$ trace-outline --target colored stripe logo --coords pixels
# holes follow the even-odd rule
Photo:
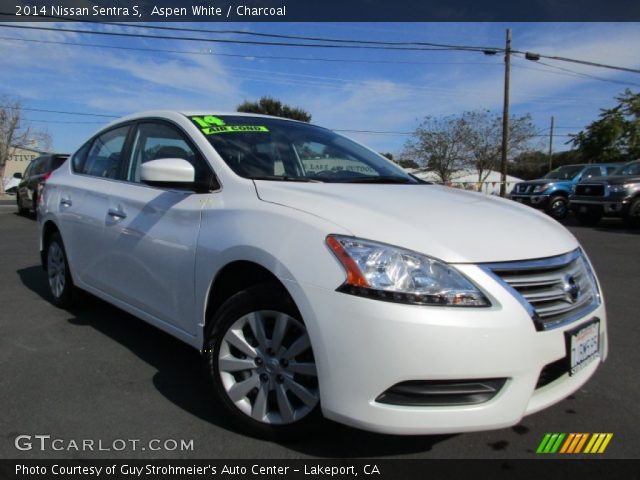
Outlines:
[[[542,454],[577,454],[581,453],[588,454],[600,454],[604,452],[613,436],[613,433],[546,433],[543,438],[538,447],[535,453]]]

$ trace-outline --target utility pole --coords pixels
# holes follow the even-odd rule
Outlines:
[[[501,197],[506,197],[507,160],[509,133],[509,103],[510,81],[510,66],[511,44],[511,29],[506,29],[505,65],[504,94],[503,117],[502,145],[501,154],[501,178],[500,193]]]
[[[552,166],[553,145],[554,125],[554,116],[551,116],[550,132],[549,141],[549,171],[551,171],[553,167]]]

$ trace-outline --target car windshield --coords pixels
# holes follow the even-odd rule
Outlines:
[[[624,165],[614,172],[613,171],[613,175],[629,176],[634,175],[640,175],[640,161],[635,161]]]
[[[546,174],[543,178],[549,179],[566,180],[571,180],[583,170],[584,166],[563,166],[552,171]]]
[[[349,183],[386,183],[414,184],[421,183],[392,162],[352,141],[329,130],[304,123],[263,117],[198,115],[189,117],[205,136],[229,167],[237,174],[245,178],[282,181]]]

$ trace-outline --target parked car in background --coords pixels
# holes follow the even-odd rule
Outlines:
[[[3,183],[4,191],[7,194],[15,194],[18,186],[20,182],[20,178],[16,177],[14,173],[14,177],[5,178]],[[21,177],[21,175],[18,176]]]
[[[622,218],[628,226],[640,226],[640,159],[628,163],[619,168],[608,177],[595,177],[587,180],[583,180],[577,184],[570,199],[570,207],[581,223],[587,225],[595,225],[604,217],[615,217]]]
[[[566,165],[553,170],[540,179],[517,183],[510,194],[512,200],[543,210],[557,220],[565,218],[569,212],[569,196],[571,195],[573,186],[581,180],[596,177],[606,176],[620,166],[619,164],[580,164],[578,165]]]
[[[39,207],[40,251],[53,303],[63,308],[72,305],[76,289],[86,290],[191,345],[202,353],[204,369],[215,396],[210,406],[258,436],[304,433],[320,412],[330,419],[367,430],[397,434],[445,433],[504,428],[565,398],[585,384],[607,355],[606,313],[600,287],[587,256],[573,235],[549,217],[505,199],[423,183],[377,153],[339,134],[307,123],[259,115],[153,111],[122,118],[96,133],[47,181]]]
[[[16,190],[16,200],[18,211],[21,215],[25,215],[31,211],[36,212],[38,198],[43,185],[47,180],[53,171],[60,167],[69,156],[68,154],[48,154],[36,158],[30,162],[23,174],[19,173],[13,174],[15,178],[20,180]]]

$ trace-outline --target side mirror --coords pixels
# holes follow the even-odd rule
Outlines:
[[[20,179],[24,178],[23,177],[22,173],[20,172],[15,172],[13,176],[13,178]]]
[[[191,188],[194,186],[195,178],[195,170],[192,164],[183,159],[175,158],[163,158],[145,162],[140,165],[140,178],[142,182],[154,186],[162,187]]]

